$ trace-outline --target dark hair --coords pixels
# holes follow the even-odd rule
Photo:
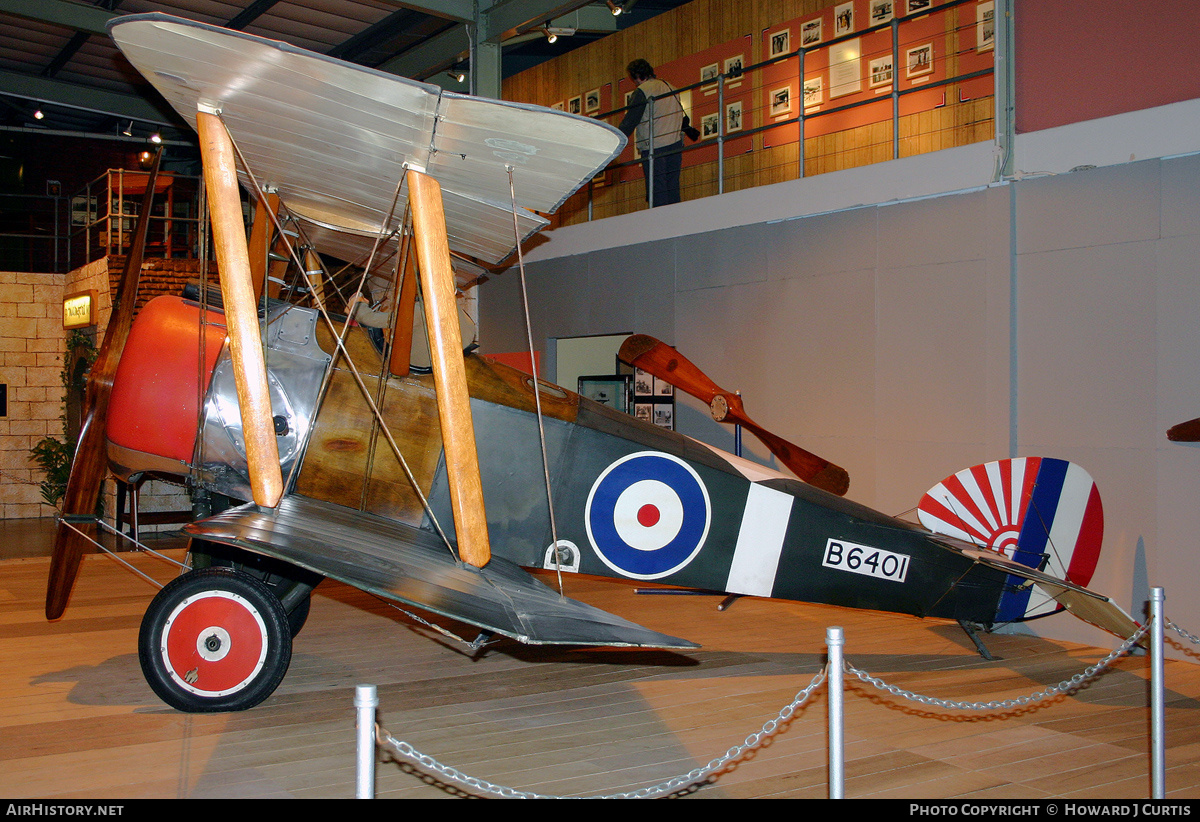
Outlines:
[[[639,58],[634,60],[627,65],[627,72],[631,79],[636,82],[640,82],[655,76],[654,68],[644,59]]]

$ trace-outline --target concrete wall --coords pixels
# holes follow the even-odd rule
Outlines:
[[[1200,329],[1195,319],[1200,306],[1200,154],[1006,181],[947,194],[774,220],[768,206],[730,218],[738,224],[561,256],[547,255],[527,265],[536,339],[636,330],[673,343],[723,387],[742,391],[748,413],[761,424],[850,470],[850,497],[892,514],[909,510],[927,488],[962,467],[1007,456],[1044,455],[1074,460],[1093,474],[1105,501],[1105,549],[1092,585],[1138,616],[1151,584],[1167,587],[1167,615],[1184,627],[1200,633],[1200,560],[1191,544],[1200,524],[1200,447],[1167,442],[1164,432],[1171,425],[1200,415]],[[496,350],[519,348],[524,331],[516,307],[515,277],[501,276],[481,296],[481,339]],[[705,408],[680,399],[678,426],[682,432],[730,449],[732,434],[709,419]],[[1105,635],[1066,616],[1037,624],[1037,630],[1060,638],[1109,644]],[[682,204],[675,213],[642,215],[648,232],[673,233],[659,223],[703,225]],[[605,241],[577,233],[558,248]],[[758,460],[770,464],[770,455],[746,437]],[[721,197],[692,205],[713,213]]]

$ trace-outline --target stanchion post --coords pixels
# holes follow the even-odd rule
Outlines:
[[[1152,799],[1165,799],[1165,698],[1164,675],[1164,620],[1163,615],[1164,589],[1156,586],[1151,592],[1150,608],[1151,630],[1151,739],[1152,775]]]
[[[375,763],[376,759],[375,736],[375,716],[378,703],[376,687],[372,685],[358,685],[355,692],[357,755],[356,780],[356,799],[373,799],[375,791]]]
[[[843,672],[843,629],[838,626],[827,627],[828,666],[827,671],[829,758],[829,799],[844,799],[844,759]]]

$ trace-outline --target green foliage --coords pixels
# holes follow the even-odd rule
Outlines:
[[[43,471],[45,478],[40,484],[42,499],[49,505],[58,508],[66,489],[78,436],[72,436],[69,430],[66,413],[60,417],[63,428],[63,438],[48,436],[39,441],[31,450],[31,457]],[[86,386],[86,369],[76,378],[72,371],[73,354],[78,351],[86,361],[89,369],[99,353],[90,335],[77,329],[68,336],[61,379],[66,393],[77,392],[81,395]]]
[[[75,444],[62,441],[54,437],[45,437],[31,449],[32,457],[46,475],[41,484],[41,497],[47,504],[57,508],[65,492],[70,472]]]

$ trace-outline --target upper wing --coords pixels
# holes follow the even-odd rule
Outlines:
[[[199,107],[218,111],[260,185],[275,187],[290,209],[314,225],[338,230],[338,256],[346,259],[353,250],[368,251],[378,235],[396,229],[405,206],[404,194],[392,210],[396,188],[406,166],[432,175],[442,186],[451,250],[490,263],[500,262],[516,249],[508,170],[514,168],[519,234],[522,241],[548,223],[532,211],[552,212],[619,153],[626,141],[619,131],[600,121],[537,107],[462,95],[247,34],[155,13],[120,17],[109,23],[109,32],[128,59],[191,124]]]

